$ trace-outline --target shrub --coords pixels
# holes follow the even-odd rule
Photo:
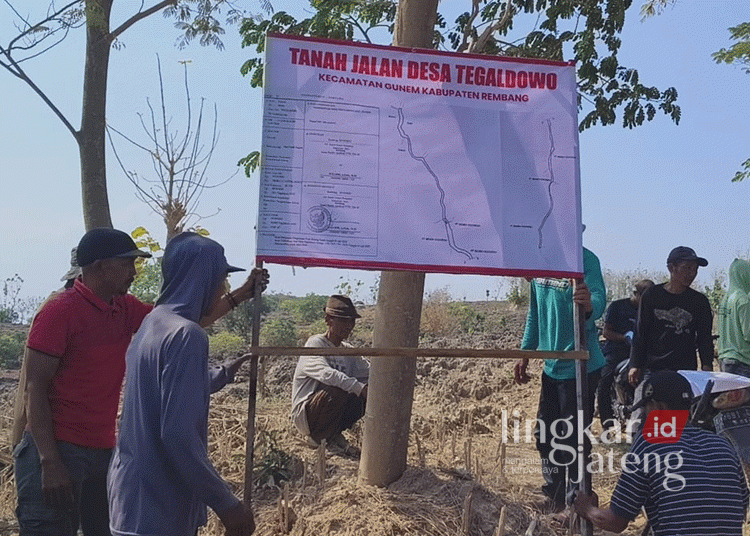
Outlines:
[[[315,334],[324,333],[328,330],[324,320],[321,319],[306,326],[300,327],[299,332],[298,342],[303,343],[311,336]],[[357,330],[356,326],[352,336],[356,336]]]
[[[22,334],[5,334],[0,337],[0,368],[9,369],[16,369],[20,367],[25,347],[26,337]]]
[[[706,285],[704,289],[704,293],[707,297],[714,312],[717,311],[727,291],[727,290],[724,284],[724,275],[715,272],[714,277],[713,285],[711,286]]]
[[[327,296],[318,295],[311,293],[302,298],[286,301],[281,304],[281,309],[292,315],[295,322],[299,324],[309,324],[323,317],[323,311],[327,300]]]
[[[217,333],[209,336],[209,355],[222,358],[236,355],[245,351],[247,346],[245,341],[241,336],[225,331],[221,331]]]
[[[294,346],[298,345],[298,338],[294,322],[290,319],[286,317],[275,317],[263,323],[260,334],[261,345],[277,347]]]
[[[240,336],[249,344],[251,340],[253,317],[253,300],[248,300],[238,305],[236,308],[230,311],[218,322],[231,333]],[[279,300],[279,296],[274,294],[262,295],[261,316],[266,315],[278,307]]]
[[[466,305],[454,302],[448,305],[448,312],[456,318],[463,333],[471,334],[484,331],[485,315],[476,311],[471,307]]]
[[[150,262],[140,258],[136,263],[137,269],[137,274],[133,282],[130,287],[129,292],[145,303],[153,304],[158,297],[162,282],[161,265],[161,259],[151,259]]]
[[[441,288],[428,293],[423,301],[421,323],[421,331],[429,334],[435,337],[450,336],[458,329],[459,325],[458,320],[448,307],[451,300],[450,294],[446,288]]]
[[[506,300],[517,307],[528,305],[529,301],[529,284],[523,278],[515,278],[512,283],[510,290],[506,296]]]
[[[292,472],[292,465],[293,459],[291,455],[280,447],[277,438],[276,431],[268,431],[261,429],[259,433],[256,450],[257,454],[257,460],[254,465],[254,477],[256,482],[261,486],[268,486],[270,487],[279,486],[282,482],[290,480]]]

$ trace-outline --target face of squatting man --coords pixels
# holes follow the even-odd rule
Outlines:
[[[336,317],[328,315],[326,318],[327,323],[329,327],[329,333],[333,339],[344,340],[349,337],[354,327],[356,322],[354,318],[350,318]]]

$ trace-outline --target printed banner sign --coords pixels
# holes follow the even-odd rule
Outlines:
[[[490,57],[269,35],[266,42],[262,155],[257,233],[257,260],[290,265],[497,275],[573,277],[582,273],[581,223],[577,108],[574,66],[567,63]]]

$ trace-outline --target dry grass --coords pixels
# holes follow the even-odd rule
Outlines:
[[[288,491],[291,507],[297,520],[288,534],[301,536],[322,534],[383,536],[415,534],[431,536],[455,536],[460,533],[467,495],[471,494],[470,535],[493,535],[503,506],[507,509],[506,522],[508,534],[523,533],[537,511],[529,505],[529,497],[534,495],[532,484],[515,482],[499,471],[498,440],[489,435],[475,436],[471,431],[471,419],[461,426],[445,420],[438,410],[427,416],[418,410],[420,423],[413,432],[409,450],[409,467],[401,479],[385,489],[357,484],[357,461],[328,455],[325,480],[321,483],[314,474],[315,451],[303,445],[295,436],[287,420],[288,404],[285,400],[263,399],[259,405],[257,415],[257,431],[273,430],[282,444],[291,451],[297,467]],[[246,412],[244,401],[231,393],[213,400],[210,422],[210,443],[214,462],[227,480],[239,487],[244,479],[244,438],[241,438]],[[255,509],[259,535],[282,534],[277,504],[280,489],[262,485],[255,492]],[[526,445],[514,445],[507,454],[508,458],[530,459],[534,452]],[[557,534],[550,519],[543,518],[536,534]],[[219,522],[212,516],[202,535],[221,534]],[[357,428],[350,438],[352,442],[361,444],[361,429]],[[466,460],[466,445],[472,445],[471,463]],[[453,449],[448,438],[456,437],[456,445]]]
[[[468,536],[494,536],[502,507],[506,513],[506,534],[523,535],[533,519],[540,519],[534,535],[562,535],[568,533],[537,505],[541,501],[539,459],[533,443],[508,443],[502,464],[499,415],[502,409],[517,410],[519,419],[535,416],[541,363],[532,363],[530,371],[536,379],[524,387],[511,384],[512,362],[492,362],[476,360],[420,360],[413,408],[407,470],[401,479],[385,489],[358,484],[358,464],[354,460],[328,455],[325,459],[325,477],[321,483],[314,468],[317,453],[302,443],[289,422],[289,362],[279,372],[280,359],[269,363],[268,390],[272,395],[260,399],[257,406],[255,461],[259,466],[272,436],[276,446],[289,456],[288,502],[297,519],[288,532],[281,529],[278,504],[281,491],[276,482],[256,482],[253,495],[258,535],[291,534],[297,536],[335,535],[378,536],[407,535],[432,536],[464,536],[467,498],[472,496],[468,519]],[[212,396],[209,424],[209,448],[213,463],[240,497],[244,483],[247,406],[247,383],[242,381]],[[15,492],[11,469],[0,466],[0,536],[17,534],[14,511]],[[594,487],[603,503],[607,503],[619,475],[608,470],[593,475]],[[0,400],[0,416],[5,430],[10,430],[10,395],[7,391]],[[222,525],[213,513],[209,513],[209,524],[200,531],[201,536],[223,535]],[[644,522],[642,516],[625,531],[628,536],[639,534]],[[358,428],[348,435],[351,442],[361,446],[362,430]],[[0,434],[0,453],[8,453],[8,438]],[[598,445],[594,450],[605,456],[607,449]]]
[[[450,397],[451,411],[445,409],[446,395],[435,385],[423,385],[416,392],[408,457],[409,468],[401,479],[385,489],[357,484],[357,461],[329,455],[326,459],[325,478],[322,483],[316,478],[314,468],[316,452],[303,444],[294,433],[288,418],[288,400],[284,398],[264,398],[259,401],[256,417],[256,439],[272,433],[280,447],[291,456],[290,505],[297,519],[289,533],[297,536],[322,534],[368,536],[410,535],[441,536],[461,535],[467,495],[471,495],[468,535],[494,536],[502,506],[506,508],[506,534],[523,534],[535,516],[541,518],[535,535],[565,534],[563,529],[532,504],[542,499],[537,491],[542,478],[538,472],[538,456],[532,443],[507,444],[504,467],[501,463],[497,426],[485,426],[491,405],[520,406],[524,416],[533,414],[536,396],[533,388],[496,400],[491,404],[476,404],[469,388],[463,396],[460,389]],[[218,470],[240,496],[244,481],[247,408],[246,385],[239,383],[213,396],[209,420],[209,447],[212,459]],[[259,535],[282,534],[277,505],[281,490],[268,482],[256,485],[253,496]],[[11,466],[5,466],[0,472],[0,534],[17,534],[14,516],[15,492]],[[595,487],[604,500],[611,492],[617,476],[605,473],[595,476]],[[223,535],[221,524],[214,514],[210,512],[209,523],[199,532],[203,536]],[[10,403],[4,403],[0,417],[9,423]],[[361,445],[361,428],[349,435],[352,442]],[[263,452],[263,444],[256,443],[256,465]],[[0,452],[7,450],[7,438],[1,438]],[[464,369],[470,377],[480,372],[473,369]]]

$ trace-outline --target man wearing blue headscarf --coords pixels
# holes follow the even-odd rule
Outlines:
[[[207,519],[206,505],[216,512],[229,535],[250,535],[255,527],[252,511],[238,499],[210,462],[207,450],[208,411],[210,395],[230,381],[234,371],[226,368],[211,369],[208,364],[208,336],[199,323],[200,318],[212,317],[222,298],[228,273],[239,270],[227,263],[223,247],[215,241],[187,231],[175,237],[167,245],[162,261],[163,285],[154,310],[146,317],[131,343],[126,354],[126,384],[120,430],[108,477],[108,490],[110,509],[110,527],[113,535],[151,535],[156,534],[194,536]],[[255,269],[250,276],[253,286],[267,285],[267,271]]]

